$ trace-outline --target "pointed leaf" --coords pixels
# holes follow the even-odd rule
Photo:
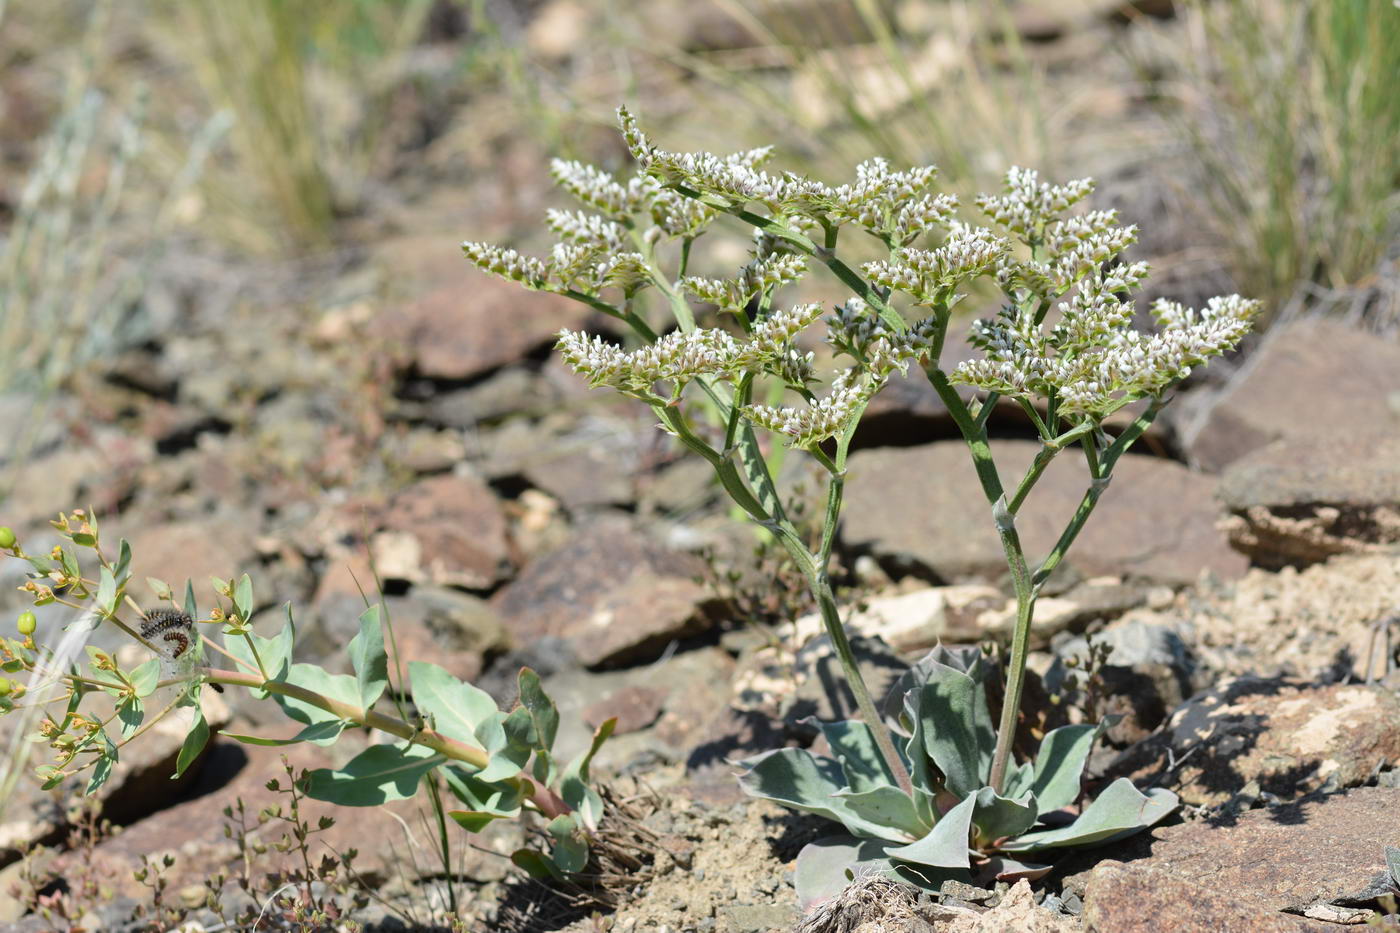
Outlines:
[[[897,784],[875,742],[872,731],[865,723],[858,720],[850,720],[831,722],[820,722],[813,718],[807,718],[802,724],[819,728],[831,749],[833,756],[842,767],[847,785],[854,791],[865,791],[880,787],[896,787]]]
[[[824,838],[803,847],[797,857],[794,879],[800,910],[805,911],[817,903],[840,893],[850,882],[854,874],[871,872],[892,873],[893,869],[884,853],[884,844],[875,840],[861,839],[848,835],[837,835]]]
[[[522,848],[512,853],[511,860],[515,865],[523,870],[531,877],[540,881],[548,881],[562,877],[560,870],[551,860],[536,850]]]
[[[526,765],[535,747],[536,735],[533,720],[523,707],[514,710],[509,714],[497,713],[481,723],[476,732],[477,740],[491,757],[487,766],[475,775],[480,780],[490,782],[516,777]]]
[[[235,609],[239,616],[245,621],[250,620],[254,607],[252,582],[248,574],[244,573],[238,582],[234,590],[233,600]]]
[[[891,858],[924,866],[965,869],[970,867],[969,850],[969,837],[972,817],[977,801],[976,794],[961,801],[943,817],[925,837],[909,845],[887,848],[886,852]]]
[[[310,772],[307,784],[307,793],[310,797],[344,806],[376,806],[413,797],[423,776],[446,760],[426,747],[415,745],[404,747],[389,745],[373,745],[358,755],[340,769],[318,769]]]
[[[159,681],[161,662],[159,658],[150,658],[127,674],[128,679],[132,686],[137,697],[143,698],[150,695],[155,689]]]
[[[98,759],[93,768],[85,793],[89,795],[94,793],[104,785],[111,775],[112,769],[118,758],[118,748],[112,741],[105,730],[99,730],[103,742],[103,746]]]
[[[207,744],[209,736],[209,729],[201,708],[196,701],[194,705],[194,719],[177,756],[176,769],[173,778],[179,778],[197,758]]]
[[[567,766],[564,773],[566,777],[574,776],[586,783],[590,780],[589,770],[592,759],[604,743],[613,733],[616,727],[617,717],[611,717],[597,727],[592,737],[589,748]]]
[[[387,685],[387,656],[385,652],[379,603],[367,608],[361,615],[359,621],[360,629],[349,645],[349,652],[356,677],[361,705],[368,710],[383,693]]]
[[[110,569],[104,566],[100,571],[99,587],[96,596],[95,605],[102,614],[109,617],[114,613],[118,596],[118,590],[116,581]]]
[[[503,814],[464,810],[448,810],[445,814],[470,833],[478,833],[495,820],[509,818]]]
[[[441,667],[427,662],[411,661],[408,665],[413,700],[420,713],[431,721],[433,728],[450,738],[473,745],[479,742],[475,731],[484,722],[496,716],[499,712],[494,700],[482,690],[460,680]]]
[[[921,838],[930,831],[933,824],[922,819],[916,809],[913,799],[898,788],[891,786],[879,786],[859,792],[844,789],[833,795],[840,800],[848,810],[867,822],[885,827],[890,831],[879,835],[893,841],[907,842]]]
[[[119,540],[118,558],[114,568],[114,576],[119,586],[127,581],[130,575],[130,567],[132,556],[131,548],[127,540],[123,538]]]
[[[519,814],[522,804],[523,789],[520,784],[485,783],[458,763],[454,763],[450,766],[442,768],[440,772],[448,784],[449,790],[473,812],[488,813],[503,817],[513,817]]]
[[[559,721],[559,716],[556,706],[543,690],[540,678],[534,671],[528,668],[522,668],[519,675],[519,692],[521,705],[529,711],[537,732],[537,747],[548,753],[552,752]]]
[[[1178,799],[1174,793],[1156,787],[1146,795],[1139,792],[1128,778],[1119,778],[1107,787],[1084,811],[1074,823],[1064,827],[1028,833],[1003,845],[1002,849],[1009,852],[1028,852],[1049,848],[1098,844],[1131,834],[1154,824],[1178,808]]]
[[[290,666],[286,681],[354,707],[359,707],[359,693],[355,678],[349,675],[332,675],[315,665],[299,663]],[[289,718],[307,725],[341,721],[340,717],[333,713],[295,698],[273,693],[274,700]],[[331,745],[339,733],[324,738],[307,740],[319,745]]]
[[[1044,813],[1070,806],[1080,796],[1082,772],[1095,741],[1104,729],[1104,725],[1083,724],[1060,727],[1046,734],[1042,741],[1034,763],[1034,779],[1031,787]]]
[[[342,732],[347,723],[338,719],[331,719],[305,726],[297,733],[288,739],[274,739],[234,733],[225,731],[220,734],[244,744],[271,747],[279,747],[309,741],[323,745],[332,744]]]
[[[1020,799],[1013,799],[997,795],[991,787],[983,787],[976,796],[977,803],[973,817],[973,823],[981,840],[989,844],[1000,839],[1019,836],[1036,824],[1039,810],[1035,796],[1031,793]]]
[[[171,599],[173,595],[171,587],[165,581],[152,577],[147,577],[146,582],[149,587],[158,601],[165,601]]]
[[[939,666],[931,672],[932,679],[916,692],[916,714],[922,722],[922,734],[925,751],[945,777],[948,789],[961,798],[973,795],[986,783],[995,744],[995,736],[983,686],[968,675],[945,666]]]
[[[551,859],[555,865],[565,873],[578,873],[587,865],[588,851],[587,843],[581,836],[575,815],[562,815],[555,818],[546,826],[546,831],[556,840],[551,855]]]
[[[144,705],[139,697],[128,696],[118,705],[117,714],[121,724],[120,737],[124,742],[133,735],[140,726],[144,718]]]
[[[183,606],[184,612],[193,620],[197,620],[199,616],[196,597],[192,581],[187,579]]]
[[[840,765],[832,759],[816,757],[804,749],[781,748],[738,762],[748,769],[739,776],[740,787],[748,794],[773,801],[788,807],[812,812],[838,822],[856,835],[877,837],[897,842],[906,841],[908,834],[866,818],[854,810],[837,794],[845,787]]]

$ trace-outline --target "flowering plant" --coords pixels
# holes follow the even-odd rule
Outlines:
[[[550,212],[547,224],[560,238],[546,259],[475,241],[463,244],[467,258],[489,273],[582,302],[623,324],[637,345],[629,350],[601,336],[564,331],[557,342],[562,357],[593,386],[608,386],[649,405],[663,428],[711,465],[725,491],[749,517],[776,537],[806,577],[860,713],[860,721],[822,725],[834,759],[787,748],[748,760],[742,783],[753,794],[824,813],[876,846],[875,854],[845,844],[809,852],[805,862],[839,874],[875,857],[908,882],[1039,847],[1101,841],[1155,822],[1176,806],[1166,791],[1144,796],[1127,783],[1114,784],[1080,816],[1081,832],[1052,830],[1041,817],[1078,803],[1080,774],[1097,727],[1049,734],[1035,763],[1011,761],[1036,595],[1076,538],[1111,479],[1115,464],[1159,414],[1171,388],[1195,367],[1235,347],[1250,330],[1259,305],[1236,296],[1214,299],[1198,311],[1164,300],[1152,306],[1157,331],[1139,332],[1127,293],[1141,285],[1149,268],[1118,257],[1137,237],[1111,210],[1074,211],[1094,190],[1090,179],[1052,185],[1025,168],[1008,171],[1004,191],[976,199],[989,227],[959,219],[957,198],[935,191],[932,165],[898,171],[879,158],[860,164],[853,181],[835,187],[797,174],[766,172],[772,147],[724,155],[670,152],[653,144],[623,108],[619,128],[639,171],[626,180],[579,162],[555,161],[554,180],[593,213]],[[942,656],[919,666],[884,716],[864,683],[844,631],[829,575],[852,438],[865,407],[896,371],[921,368],[962,433],[1005,553],[1018,604],[998,725],[993,730],[982,686],[986,666]],[[1088,469],[1083,499],[1049,554],[1032,567],[1017,534],[1016,516],[1052,458],[1077,445]],[[759,435],[771,434],[826,468],[827,504],[818,547],[810,548],[786,514]],[[989,441],[986,420],[1000,398],[1015,400],[1038,430],[1042,450],[1015,485],[1004,485]],[[689,274],[695,244],[723,214],[751,228],[750,260],[728,279]],[[991,283],[1004,297],[998,314],[973,326],[971,341],[983,356],[946,369],[940,358],[955,306],[979,279]],[[781,305],[778,294],[820,265],[853,294],[828,314],[817,304]],[[837,250],[846,230],[875,238],[887,256],[851,267]],[[839,366],[822,391],[816,354],[798,339],[824,319],[829,350]],[[1140,400],[1146,407],[1113,438],[1104,424],[1109,416]],[[700,327],[692,299],[717,311],[719,325]],[[651,288],[669,313],[661,322],[642,300]],[[1000,862],[1002,875],[1033,874],[1037,868]],[[774,404],[774,395],[791,395],[795,404]]]

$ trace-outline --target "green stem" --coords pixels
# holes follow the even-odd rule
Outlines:
[[[490,764],[490,756],[485,750],[450,738],[432,729],[418,728],[405,721],[329,697],[297,685],[281,681],[265,680],[257,675],[234,671],[206,668],[201,672],[207,682],[247,687],[294,698],[330,713],[345,721],[380,731],[431,749],[449,759],[463,762],[479,770]],[[522,778],[514,778],[507,781],[523,790],[544,815],[552,818],[570,812],[569,807],[547,788]]]
[[[1010,572],[1017,603],[1017,611],[1008,666],[1008,670],[989,784],[998,793],[1002,792],[1014,737],[1025,676],[1025,668],[1036,593],[1015,525],[1015,518],[1004,499],[999,499],[992,510]]]

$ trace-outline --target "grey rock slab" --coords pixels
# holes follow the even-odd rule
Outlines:
[[[1003,552],[965,444],[960,441],[943,441],[917,447],[876,449],[855,453],[849,461],[842,537],[846,546],[869,550],[883,563],[948,581],[980,577],[995,579],[1006,573]],[[1070,551],[1067,561],[1088,575],[1117,574],[1175,583],[1192,581],[1205,569],[1229,579],[1246,569],[1246,559],[1231,550],[1215,528],[1218,508],[1213,498],[1214,481],[1165,459],[1129,454],[1119,461],[1111,484]],[[1016,523],[1029,560],[1037,560],[1051,548],[1087,489],[1087,470],[1077,450],[1068,450],[1053,461],[1021,509]],[[1005,485],[1014,487],[1040,446],[1028,441],[993,441],[993,449]]]
[[[1312,317],[1277,326],[1222,393],[1212,396],[1202,395],[1171,414],[1191,462],[1213,472],[1280,438],[1306,436],[1323,426],[1342,431],[1400,430],[1400,415],[1389,406],[1387,397],[1400,390],[1400,343],[1327,318]]]

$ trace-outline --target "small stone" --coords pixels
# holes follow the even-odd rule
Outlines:
[[[583,719],[591,726],[595,728],[609,718],[616,717],[618,721],[613,734],[621,735],[641,730],[655,722],[660,715],[668,694],[665,690],[634,685],[629,685],[614,691],[584,708]]]

